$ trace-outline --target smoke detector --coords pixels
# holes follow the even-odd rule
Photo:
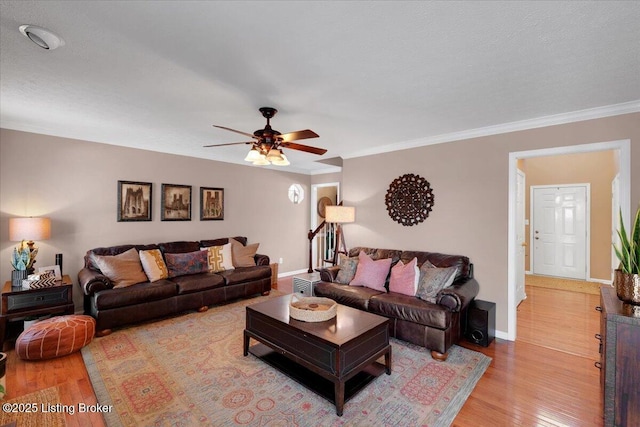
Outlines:
[[[18,28],[22,34],[27,37],[33,42],[40,47],[47,50],[53,50],[65,44],[64,40],[49,30],[35,25],[22,25]]]

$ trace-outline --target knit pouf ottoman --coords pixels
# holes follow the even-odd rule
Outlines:
[[[16,342],[15,349],[17,356],[24,360],[37,360],[48,359],[67,355],[79,350],[86,345],[93,339],[95,332],[95,321],[93,317],[85,315],[65,315],[50,318],[36,323],[21,333]]]

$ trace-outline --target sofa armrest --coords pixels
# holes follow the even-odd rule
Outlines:
[[[100,272],[86,268],[83,268],[78,274],[78,282],[83,291],[85,295],[89,296],[99,291],[107,289],[112,289],[114,285],[110,280]]]
[[[461,311],[469,305],[472,300],[476,297],[479,292],[479,285],[476,279],[471,278],[454,284],[442,290],[437,294],[436,299],[437,304],[444,306],[453,312],[457,312]]]
[[[333,267],[319,268],[315,269],[320,273],[320,277],[322,281],[327,282],[335,282],[338,272],[341,268],[338,266],[331,266]]]
[[[256,254],[254,257],[257,266],[269,266],[270,264],[270,260],[269,256],[260,254]]]

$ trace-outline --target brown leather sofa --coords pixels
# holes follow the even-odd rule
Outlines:
[[[443,361],[447,359],[449,348],[463,336],[469,303],[476,297],[479,291],[479,284],[473,277],[473,265],[466,256],[448,255],[439,253],[355,247],[349,251],[349,257],[357,257],[361,250],[374,259],[392,258],[392,266],[400,260],[406,264],[416,256],[420,267],[427,259],[438,268],[458,266],[457,275],[452,285],[440,291],[436,298],[436,303],[431,303],[415,297],[392,292],[383,292],[369,288],[335,283],[340,266],[318,269],[322,281],[314,286],[315,295],[330,298],[342,304],[381,315],[390,319],[390,336],[430,349],[433,359]],[[388,277],[386,287],[388,291]]]
[[[96,318],[96,335],[101,336],[109,334],[112,328],[176,314],[190,310],[206,311],[208,306],[259,294],[268,295],[271,289],[271,270],[268,256],[256,254],[254,258],[256,263],[256,267],[242,267],[217,273],[199,273],[158,280],[152,283],[146,282],[122,288],[113,288],[113,283],[103,275],[92,260],[91,254],[102,255],[117,255],[131,249],[142,250],[160,249],[163,255],[167,253],[187,253],[199,250],[204,247],[220,246],[229,242],[228,238],[197,241],[183,241],[144,245],[125,245],[90,249],[85,256],[85,265],[78,275],[78,282],[84,294],[84,313]],[[233,237],[246,246],[247,237]]]

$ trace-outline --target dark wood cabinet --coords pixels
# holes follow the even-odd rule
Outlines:
[[[640,426],[640,307],[624,304],[618,299],[614,288],[605,285],[601,289],[601,305],[597,308],[601,313],[601,331],[598,337],[601,341],[600,348],[601,358],[599,367],[604,401],[604,426]]]

